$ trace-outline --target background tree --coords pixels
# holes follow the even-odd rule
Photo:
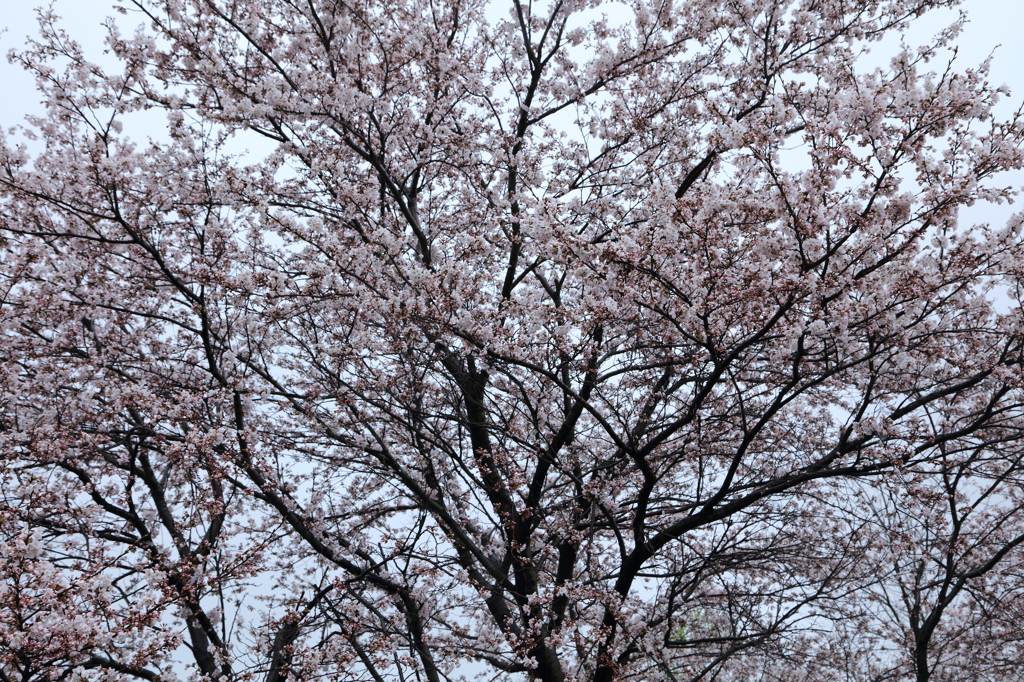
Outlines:
[[[985,82],[986,67],[959,72],[943,61],[959,27],[871,72],[858,65],[859,50],[947,0],[633,2],[613,21],[598,2],[511,3],[296,0],[131,0],[122,9],[144,25],[129,38],[110,22],[109,44],[124,70],[103,71],[43,12],[40,39],[15,57],[35,74],[48,111],[21,133],[38,141],[32,154],[8,137],[0,147],[2,524],[0,681],[118,678],[430,680],[462,675],[539,680],[927,679],[934,671],[979,669],[969,633],[998,633],[999,664],[984,668],[988,679],[1015,679],[1018,627],[1022,399],[1021,219],[1000,227],[961,225],[961,207],[1013,198],[997,174],[1021,166],[1024,124],[991,117],[1001,91]],[[142,144],[122,132],[142,110],[164,114],[167,134]],[[255,161],[234,142],[259,138],[271,147]]]

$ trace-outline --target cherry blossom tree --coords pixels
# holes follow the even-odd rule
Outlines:
[[[893,622],[912,653],[908,661],[917,680],[958,680],[1012,677],[1018,673],[998,669],[1016,666],[1019,656],[1016,650],[1022,631],[1012,623],[1019,616],[1020,560],[1004,560],[1024,539],[1019,518],[1023,512],[1017,484],[1003,485],[1007,480],[1019,477],[1018,462],[977,451],[944,457],[936,472],[916,472],[915,479],[887,491],[878,504],[876,521],[885,534],[877,564],[883,577],[876,588],[878,603]]]
[[[1024,120],[992,113],[1004,90],[952,61],[959,22],[922,48],[899,47],[883,69],[864,66],[863,51],[948,0],[572,0],[543,3],[464,0],[123,0],[107,42],[120,67],[96,65],[45,10],[38,39],[10,57],[34,73],[47,110],[0,143],[0,682],[68,680],[520,680],[1012,680],[1022,664],[1020,607],[1024,526],[1023,220],[977,226],[959,218],[963,207],[1015,197],[1002,174],[1023,164]],[[139,119],[162,121],[149,140],[128,133]]]

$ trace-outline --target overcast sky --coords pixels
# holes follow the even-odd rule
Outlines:
[[[1024,40],[1020,37],[1024,22],[1024,0],[965,0],[961,7],[968,12],[970,23],[960,39],[960,57],[961,69],[977,64],[996,48],[992,71],[992,81],[998,84],[1005,83],[1014,90],[1014,103],[1024,101]],[[64,18],[64,27],[85,46],[90,54],[97,55],[102,51],[105,32],[102,23],[107,16],[113,15],[112,0],[55,0],[56,12]],[[32,80],[17,67],[0,60],[0,84],[3,94],[0,106],[0,125],[6,127],[20,121],[26,113],[39,110],[38,99],[34,92]],[[0,26],[7,30],[0,38],[0,52],[4,53],[22,44],[26,35],[34,34],[37,28],[33,7],[42,4],[42,0],[1,0]],[[957,14],[953,11],[935,12],[917,25],[916,34],[909,36],[910,44],[921,44],[927,36],[952,20]],[[129,29],[131,17],[119,17],[124,29]]]
[[[1000,107],[1005,114],[1024,101],[1024,40],[1020,37],[1024,22],[1024,0],[965,0],[960,7],[968,13],[969,23],[959,40],[959,69],[965,69],[976,65],[994,52],[990,82],[1009,85],[1014,94]],[[104,19],[113,14],[113,0],[55,0],[54,5],[67,31],[82,43],[91,59],[102,62],[103,40],[105,36]],[[32,79],[18,67],[0,58],[0,126],[5,128],[20,122],[26,114],[41,110]],[[0,37],[0,54],[23,45],[26,35],[35,34],[37,27],[33,7],[46,0],[0,0],[0,26],[7,29]],[[912,46],[922,45],[932,35],[956,18],[957,10],[935,11],[918,22],[906,41]],[[972,208],[970,220],[1000,223],[1020,206],[1011,207]],[[874,47],[871,61],[878,65],[884,64],[900,39],[895,36],[885,44]],[[138,21],[134,16],[118,16],[123,33],[130,33]],[[1015,173],[1011,183],[1024,186],[1024,173]]]

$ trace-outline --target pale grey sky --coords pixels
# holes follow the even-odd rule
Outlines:
[[[959,40],[961,69],[977,64],[997,47],[990,80],[997,84],[1005,83],[1014,90],[1013,103],[1024,101],[1024,41],[1020,36],[1024,21],[1024,0],[965,0],[960,8],[968,12],[970,23]],[[103,48],[104,18],[113,15],[113,0],[54,0],[55,7],[69,33],[83,44],[92,58],[98,60]],[[6,127],[19,122],[25,114],[40,110],[32,79],[15,66],[8,64],[4,58],[0,63],[0,125]],[[34,7],[48,0],[0,0],[0,28],[8,29],[0,38],[0,54],[22,45],[25,36],[37,32]],[[934,12],[919,22],[915,33],[907,38],[912,45],[921,44],[927,37],[955,18],[956,10]],[[118,17],[126,33],[134,26],[133,17]],[[881,46],[874,51],[881,57],[885,47]]]
[[[1024,21],[1024,0],[964,0],[959,9],[936,11],[919,20],[905,40],[911,46],[923,45],[934,34],[954,20],[960,10],[967,11],[969,23],[959,39],[959,70],[975,66],[994,52],[990,81],[995,84],[1007,84],[1012,90],[1013,95],[1002,103],[1001,112],[1006,115],[1024,101],[1024,41],[1020,37]],[[115,14],[112,8],[115,0],[54,0],[55,11],[63,17],[62,26],[83,45],[89,58],[102,64],[105,34],[104,19]],[[42,111],[32,78],[18,67],[0,58],[0,127],[6,128],[21,122],[24,115]],[[26,36],[37,32],[34,7],[50,0],[0,0],[0,29],[7,29],[0,37],[0,56],[23,44]],[[1019,206],[976,206],[960,216],[967,221],[1001,223]],[[885,64],[900,40],[898,35],[875,47],[868,61],[880,65]],[[136,14],[127,16],[116,15],[124,33],[130,33],[140,20]],[[1024,186],[1024,172],[1014,174],[1006,183]],[[143,120],[142,137],[146,136],[148,123]],[[935,64],[936,69],[942,68],[943,64]],[[161,135],[157,129],[153,136]]]

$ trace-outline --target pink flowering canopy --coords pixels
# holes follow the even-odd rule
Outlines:
[[[981,226],[959,218],[964,207],[1013,199],[1005,171],[1022,167],[1024,127],[980,68],[952,61],[958,23],[922,47],[894,47],[881,68],[866,65],[863,51],[949,0],[493,0],[120,0],[123,17],[108,22],[110,58],[97,65],[45,10],[38,39],[10,57],[35,74],[46,111],[0,141],[0,681],[445,682],[462,679],[567,682],[1018,680],[1024,655],[1024,342],[1022,218]]]

